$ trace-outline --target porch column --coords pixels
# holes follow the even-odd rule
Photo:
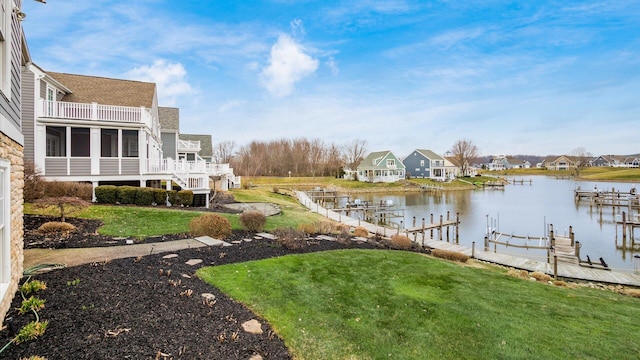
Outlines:
[[[206,199],[205,198],[206,204],[206,208],[209,208],[210,206],[210,193],[206,193],[205,195]]]
[[[99,182],[97,181],[92,181],[92,202],[96,203],[95,202],[97,201],[96,197],[95,192],[96,187],[99,186]]]

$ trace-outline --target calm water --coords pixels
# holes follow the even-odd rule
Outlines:
[[[475,240],[477,249],[481,248],[488,223],[500,232],[518,235],[526,235],[539,237],[545,235],[545,224],[553,224],[557,233],[563,235],[568,233],[569,226],[573,226],[576,240],[582,243],[581,256],[584,260],[588,254],[593,261],[602,257],[614,270],[633,271],[636,266],[633,255],[640,254],[640,230],[635,233],[636,246],[635,250],[622,248],[622,235],[620,226],[616,231],[615,220],[621,218],[621,214],[626,208],[614,210],[610,207],[603,207],[602,216],[597,208],[590,208],[588,199],[576,204],[573,191],[578,186],[585,190],[592,190],[596,184],[599,190],[612,190],[628,191],[633,187],[638,188],[638,184],[578,182],[571,180],[560,180],[539,176],[532,177],[518,177],[518,179],[532,180],[532,184],[518,185],[507,185],[504,190],[496,190],[454,191],[435,194],[427,193],[413,193],[388,195],[376,194],[358,194],[359,199],[377,202],[390,200],[398,209],[404,209],[405,218],[393,220],[399,224],[403,219],[403,225],[411,227],[414,215],[419,227],[423,217],[429,224],[430,214],[434,213],[434,222],[438,222],[440,214],[446,217],[446,212],[450,211],[453,219],[457,211],[461,219],[459,244],[470,246]],[[538,250],[522,250],[511,248],[498,247],[498,252],[515,253],[525,252],[532,258],[541,259],[546,256],[546,252]],[[626,246],[630,248],[630,240],[628,236]]]

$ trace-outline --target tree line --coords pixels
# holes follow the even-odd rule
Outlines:
[[[355,168],[362,160],[366,154],[366,141],[358,139],[342,144],[326,143],[319,139],[297,138],[299,139],[284,139],[269,141],[261,141],[255,140],[248,144],[237,148],[234,142],[230,141],[218,143],[214,150],[214,163],[229,163],[236,175],[249,176],[328,176],[340,177],[345,166]]]

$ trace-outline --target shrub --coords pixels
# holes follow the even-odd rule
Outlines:
[[[337,224],[336,227],[336,231],[342,236],[346,236],[350,235],[350,226],[349,226],[345,224]]]
[[[277,236],[277,243],[283,246],[288,249],[300,249],[306,247],[307,244],[306,239],[306,235],[304,232],[291,228],[281,228],[275,230],[273,234]]]
[[[433,249],[431,253],[434,257],[460,262],[467,262],[469,258],[469,256],[455,251],[439,249]]]
[[[624,290],[623,289],[623,294],[629,296],[636,298],[640,298],[640,289],[632,289],[628,288]]]
[[[95,188],[96,202],[104,204],[115,204],[117,201],[117,187],[113,185],[102,185]]]
[[[43,235],[52,235],[56,234],[58,235],[65,236],[74,231],[76,231],[76,227],[70,223],[53,221],[55,222],[47,222],[43,224],[38,228],[38,232]]]
[[[263,230],[266,223],[266,216],[262,212],[258,211],[244,211],[239,217],[240,223],[248,230],[254,232],[259,232]]]
[[[369,235],[369,231],[365,228],[361,226],[355,227],[353,235],[357,237],[368,237]]]
[[[91,201],[93,194],[93,188],[92,184],[88,183],[74,182],[64,182],[52,181],[50,182],[45,182],[44,186],[44,190],[46,195],[52,197],[77,197],[86,201]]]
[[[193,191],[189,190],[179,190],[178,193],[179,200],[181,205],[186,206],[190,206],[193,204],[194,196]]]
[[[138,188],[135,197],[135,204],[141,206],[147,206],[151,205],[154,201],[155,191],[156,190],[152,188],[148,188],[144,187],[146,188]]]
[[[536,279],[536,281],[541,282],[547,283],[548,282],[551,280],[551,276],[547,274],[540,272],[533,272],[531,275],[532,278]]]
[[[302,232],[303,232],[308,235],[316,234],[316,226],[312,223],[302,223],[298,225],[297,229]]]
[[[44,195],[44,186],[45,182],[42,178],[41,171],[37,168],[33,162],[29,161],[24,161],[24,183],[23,196],[25,202],[31,202],[40,198]]]
[[[228,219],[220,215],[212,213],[206,213],[192,220],[189,225],[190,234],[193,236],[208,236],[223,239],[231,235],[231,225]]]
[[[171,205],[171,206],[175,206],[179,205],[178,191],[174,190],[171,190],[167,191],[168,196],[168,200]]]
[[[165,205],[167,200],[167,191],[163,189],[156,188],[155,190],[154,188],[154,202],[159,205]]]
[[[117,201],[122,204],[134,204],[135,202],[135,198],[138,187],[128,186],[119,186],[121,187],[117,187]]]
[[[529,279],[530,277],[528,271],[524,270],[509,269],[507,272],[507,275],[518,278],[523,279]]]
[[[391,237],[390,242],[391,247],[397,249],[406,250],[411,248],[412,244],[412,243],[408,236],[397,234]]]
[[[333,225],[335,224],[330,221],[323,220],[318,222],[313,223],[316,228],[316,233],[321,234],[331,234],[334,230],[335,226]]]
[[[213,199],[213,203],[220,204],[225,204],[234,203],[235,201],[233,194],[230,192],[222,192],[218,191],[214,196]]]

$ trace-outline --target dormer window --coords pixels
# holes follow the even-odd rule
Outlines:
[[[393,159],[388,159],[387,162],[387,167],[395,167],[395,160]]]

